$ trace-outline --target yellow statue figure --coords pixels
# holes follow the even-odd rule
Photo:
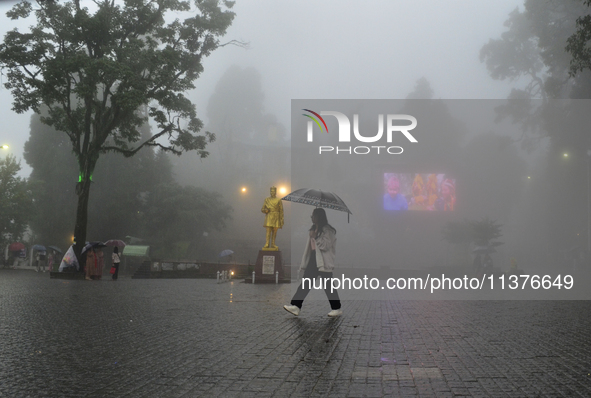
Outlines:
[[[265,219],[264,226],[267,230],[266,235],[266,243],[262,250],[275,251],[279,249],[275,244],[277,230],[281,228],[284,224],[284,215],[282,201],[281,199],[276,197],[277,187],[270,187],[270,196],[265,199],[261,212],[266,214]]]

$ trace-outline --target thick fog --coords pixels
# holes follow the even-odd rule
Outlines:
[[[450,2],[426,1],[328,1],[324,2],[310,1],[287,2],[267,1],[237,1],[234,7],[236,17],[226,36],[227,41],[238,40],[249,43],[248,49],[230,46],[218,49],[204,63],[204,72],[195,84],[197,88],[191,96],[201,117],[207,122],[205,109],[218,81],[232,65],[255,68],[260,74],[265,110],[278,118],[283,125],[288,126],[290,100],[294,98],[405,98],[420,77],[427,77],[439,98],[505,98],[509,85],[491,80],[478,58],[480,47],[491,38],[499,36],[508,13],[523,3],[518,0],[472,1],[465,0]],[[12,96],[3,86],[0,90],[0,117],[3,121],[1,142],[10,146],[10,152],[21,158],[23,146],[29,135],[30,113],[18,115],[11,110]],[[16,2],[0,2],[2,34],[15,27],[26,29],[30,22],[9,20],[4,13]],[[22,176],[28,175],[30,169],[23,160]]]
[[[209,156],[203,160],[193,153],[167,157],[175,180],[183,186],[197,187],[220,194],[223,202],[234,208],[224,230],[192,228],[199,237],[187,237],[200,243],[192,254],[209,259],[222,249],[233,248],[237,262],[253,262],[265,239],[261,206],[271,186],[276,186],[281,197],[298,188],[315,188],[336,192],[347,202],[353,215],[329,210],[329,221],[338,229],[340,262],[343,266],[382,269],[421,269],[458,265],[469,266],[474,257],[473,247],[445,241],[441,231],[455,223],[488,220],[502,228],[493,256],[497,269],[508,269],[511,258],[519,258],[519,267],[558,269],[564,263],[570,263],[587,244],[588,215],[585,211],[585,158],[578,140],[586,122],[583,111],[561,137],[546,138],[562,128],[551,120],[565,120],[551,112],[566,109],[564,104],[546,102],[545,93],[529,91],[533,98],[545,97],[543,102],[520,102],[529,112],[546,105],[546,133],[524,139],[524,132],[539,132],[542,118],[533,123],[516,113],[525,110],[505,102],[512,89],[529,87],[523,75],[491,69],[491,54],[483,63],[481,49],[492,39],[498,39],[510,28],[505,22],[523,8],[523,0],[468,1],[429,1],[255,1],[237,1],[233,9],[237,16],[221,42],[242,42],[217,48],[203,63],[204,71],[189,94],[206,129],[216,135],[216,141],[208,145]],[[304,108],[319,111],[335,110],[361,115],[363,132],[376,130],[376,114],[411,114],[419,120],[418,143],[405,143],[403,156],[337,156],[303,153],[296,143],[303,138],[306,120],[300,113]],[[437,177],[437,190],[454,181],[454,211],[428,212],[400,215],[384,213],[387,188],[393,173],[407,188]],[[19,115],[11,110],[12,95],[2,86],[0,93],[2,126],[1,143],[22,162],[21,176],[28,176],[32,168],[23,161],[23,148],[30,135],[31,112]],[[312,207],[285,202],[285,225],[276,238],[286,263],[298,264]],[[25,30],[29,22],[13,22],[3,15],[11,3],[0,3],[3,32],[14,27]],[[536,74],[566,78],[566,71],[536,66]],[[315,132],[318,141],[334,146],[336,136]],[[547,177],[557,188],[552,192],[537,182]],[[578,186],[577,193],[569,196],[569,184]],[[557,202],[566,205],[548,214]],[[434,210],[434,203],[417,205]],[[407,200],[419,197],[408,191]],[[550,148],[561,153],[552,158]],[[499,111],[509,117],[498,120]]]

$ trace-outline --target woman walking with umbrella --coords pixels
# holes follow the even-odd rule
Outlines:
[[[325,210],[321,208],[315,208],[311,216],[313,224],[309,231],[309,235],[300,267],[300,270],[304,270],[302,281],[291,301],[290,305],[285,305],[284,309],[295,316],[299,315],[304,300],[311,288],[312,283],[319,275],[324,282],[328,278],[332,278],[335,262],[336,230],[328,223]],[[341,305],[337,290],[333,291],[330,283],[326,283],[324,289],[332,309],[327,316],[334,317],[342,314]]]

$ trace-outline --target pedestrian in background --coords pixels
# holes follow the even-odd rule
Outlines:
[[[89,248],[86,253],[86,260],[85,275],[86,273],[85,279],[88,280],[92,280],[93,276],[95,275],[97,258],[93,248]]]
[[[38,273],[41,269],[42,266],[43,268],[43,272],[45,272],[46,264],[46,252],[44,251],[38,250],[36,256],[36,270]]]
[[[115,270],[112,274],[112,279],[113,281],[117,280],[120,262],[120,257],[118,252],[118,248],[119,247],[115,246],[113,251],[112,258],[112,266]]]
[[[104,264],[104,254],[102,249],[98,248],[96,251],[97,261],[97,265],[96,270],[95,277],[97,280],[101,280],[103,272]]]
[[[53,269],[54,261],[54,251],[51,251],[48,256],[48,269],[50,273]]]

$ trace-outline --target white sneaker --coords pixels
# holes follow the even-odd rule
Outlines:
[[[330,317],[336,317],[342,315],[342,311],[341,309],[337,309],[329,312],[328,315]]]
[[[294,305],[284,305],[283,308],[287,311],[294,315],[294,316],[298,316],[301,309]]]

